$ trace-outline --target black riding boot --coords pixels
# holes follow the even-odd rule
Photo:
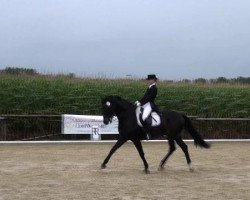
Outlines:
[[[146,134],[146,139],[149,140],[151,139],[150,129],[151,128],[147,127],[147,125],[143,125],[145,126],[143,127]]]
[[[142,128],[146,135],[146,139],[148,140],[151,139],[150,130],[150,129],[152,122],[152,118],[150,115],[144,122],[142,119],[142,112],[140,115],[140,119],[141,123],[143,126]]]
[[[150,115],[145,121],[143,124],[143,127],[145,131],[146,135],[146,139],[148,140],[152,138],[150,132],[151,130],[152,118]]]

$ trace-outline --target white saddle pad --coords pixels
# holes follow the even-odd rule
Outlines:
[[[152,125],[150,126],[154,127],[159,126],[161,123],[161,119],[159,115],[155,112],[153,112],[151,113],[152,119]],[[136,109],[136,113],[137,123],[140,127],[143,127],[143,125],[142,125],[140,120],[141,108],[139,105]]]
[[[159,115],[155,112],[153,112],[151,113],[152,119],[152,125],[150,126],[154,127],[159,126],[161,123],[161,119]]]

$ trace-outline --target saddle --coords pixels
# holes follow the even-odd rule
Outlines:
[[[161,125],[161,118],[160,114],[155,111],[153,111],[148,118],[151,120],[152,120],[151,125],[151,127],[156,127]],[[136,112],[137,124],[141,127],[143,127],[143,123],[141,118],[142,112],[142,107],[140,106],[138,106],[135,111]]]

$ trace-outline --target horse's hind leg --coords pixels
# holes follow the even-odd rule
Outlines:
[[[168,143],[169,141],[169,151],[166,155],[162,160],[160,163],[159,168],[159,170],[163,169],[165,164],[167,160],[175,150],[176,149],[174,140],[170,139],[169,139]]]
[[[106,168],[106,164],[107,164],[111,157],[117,149],[123,145],[123,144],[127,141],[121,138],[120,137],[114,146],[113,146],[108,155],[103,162],[101,166],[102,169]]]
[[[144,169],[145,173],[150,173],[148,169],[148,164],[145,158],[144,153],[141,142],[140,140],[134,140],[133,142],[135,146],[138,151],[140,156],[143,161],[145,169],[145,171]]]
[[[191,161],[188,150],[188,146],[186,145],[182,139],[183,138],[179,138],[177,139],[176,140],[177,144],[180,146],[185,155],[187,162],[188,165],[191,172],[193,172],[193,169],[191,165]]]

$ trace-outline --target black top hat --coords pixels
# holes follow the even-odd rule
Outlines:
[[[151,79],[157,80],[158,79],[155,74],[149,74],[146,80],[153,80]]]

